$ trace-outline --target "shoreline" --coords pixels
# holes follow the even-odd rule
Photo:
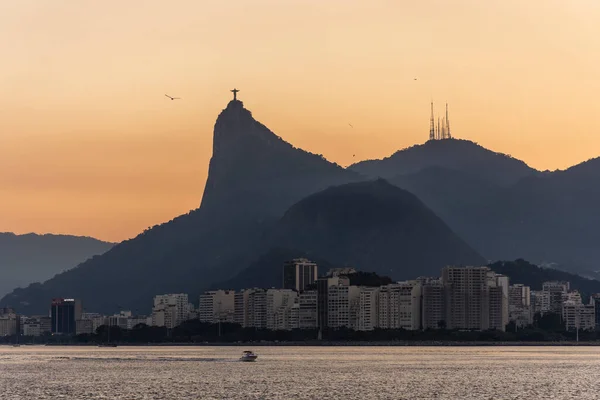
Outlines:
[[[471,341],[467,342],[451,341],[390,341],[374,342],[350,341],[346,342],[336,341],[302,341],[300,342],[239,342],[233,343],[229,342],[177,343],[114,343],[121,347],[246,347],[250,346],[257,347],[304,347],[308,346],[317,347],[321,346],[326,347],[490,347],[494,346],[499,347],[529,347],[584,346],[588,347],[593,346],[600,346],[600,341],[580,341],[536,342],[503,342]],[[21,344],[20,347],[38,346],[59,347],[98,347],[98,343],[50,343],[48,344]],[[12,347],[12,344],[0,344],[0,346]]]

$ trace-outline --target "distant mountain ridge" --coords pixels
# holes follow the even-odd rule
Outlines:
[[[600,159],[589,160],[563,171],[539,172],[508,156],[488,151],[471,142],[453,139],[433,141],[397,152],[387,158],[354,164],[351,168],[364,174],[391,175],[390,182],[415,194],[481,254],[490,259],[509,259],[526,258],[536,263],[553,262],[566,269],[590,276],[600,276],[596,263],[600,258],[599,235],[600,215],[596,210],[600,197],[600,190],[596,183],[600,177]]]
[[[530,167],[522,161],[505,154],[493,152],[471,141],[458,139],[446,139],[444,140],[430,140],[423,144],[413,146],[396,152],[389,157],[378,160],[361,161],[348,167],[349,169],[370,177],[393,178],[398,175],[406,175],[416,173],[424,169],[432,167],[440,167],[465,172],[497,184],[504,185],[512,184],[523,178],[534,175],[538,172]]]
[[[11,290],[20,286],[25,286],[33,282],[46,280],[58,273],[76,266],[90,257],[104,253],[114,246],[114,243],[105,242],[89,237],[47,234],[36,234],[32,233],[19,235],[3,231],[0,235],[0,270],[2,277],[0,281],[0,296],[3,296]]]

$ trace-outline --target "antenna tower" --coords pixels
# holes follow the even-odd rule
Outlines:
[[[440,131],[440,119],[438,115],[437,128],[437,139],[439,140],[441,138]]]
[[[448,114],[448,103],[446,103],[446,119],[445,117],[446,128],[447,138],[450,139],[452,138],[450,130],[450,126]]]
[[[434,140],[435,138],[435,126],[434,119],[433,100],[431,103],[431,110],[430,125],[429,140]]]

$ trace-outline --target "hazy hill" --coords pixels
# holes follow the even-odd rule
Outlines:
[[[121,243],[105,254],[94,258],[67,272],[61,274],[46,282],[15,291],[1,300],[0,304],[11,304],[26,314],[46,310],[49,299],[56,296],[65,296],[83,299],[86,309],[96,311],[116,311],[120,305],[146,312],[150,309],[153,296],[160,293],[181,292],[190,294],[192,302],[200,292],[214,282],[228,279],[247,266],[256,258],[265,234],[287,208],[304,197],[332,185],[337,185],[359,179],[358,173],[343,169],[320,156],[298,149],[287,143],[253,118],[240,101],[231,101],[218,117],[214,129],[213,156],[210,162],[209,174],[200,208],[146,231],[135,238]]]
[[[32,282],[45,280],[64,270],[74,267],[92,256],[104,253],[115,244],[100,241],[92,238],[49,234],[41,235],[33,234],[16,235],[12,233],[0,233],[0,272],[2,276],[0,280],[0,297],[16,287],[25,286]]]
[[[600,231],[600,213],[596,212],[600,199],[600,188],[596,183],[600,178],[600,159],[594,159],[562,171],[534,175],[523,178],[511,185],[501,185],[463,171],[437,167],[427,168],[412,174],[398,175],[389,181],[415,194],[438,215],[452,227],[455,232],[488,259],[506,259],[527,258],[537,263],[552,262],[560,264],[561,268],[591,276],[598,276],[591,271],[597,270],[597,262],[600,258]]]
[[[353,183],[330,188],[307,197],[290,208],[275,227],[271,239],[273,246],[301,250],[310,258],[325,259],[337,266],[351,266],[361,270],[389,276],[394,279],[412,278],[421,275],[437,275],[443,266],[450,264],[480,264],[486,262],[415,196],[380,179],[375,181]]]
[[[492,183],[503,185],[514,183],[520,179],[538,173],[523,162],[504,154],[493,152],[467,140],[450,139],[446,140],[431,140],[423,144],[414,146],[401,150],[386,158],[379,160],[369,160],[356,163],[348,168],[370,177],[392,178],[398,175],[412,174],[431,167],[440,167],[464,172]]]

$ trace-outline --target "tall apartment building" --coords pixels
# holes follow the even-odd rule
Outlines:
[[[77,335],[84,334],[92,334],[96,331],[93,328],[93,324],[92,320],[88,319],[78,319],[80,320],[76,320],[76,333]]]
[[[421,284],[418,280],[410,281],[400,282],[380,287],[379,300],[378,327],[384,329],[399,329],[416,330],[421,328]]]
[[[516,284],[509,287],[509,296],[508,300],[509,306],[509,321],[513,321],[518,327],[524,327],[530,325],[533,321],[533,311],[531,305],[531,292],[530,287],[522,284]]]
[[[567,330],[593,330],[596,324],[595,319],[595,302],[590,299],[590,304],[583,304],[582,302],[571,299],[566,301],[563,303],[562,316],[566,331]]]
[[[154,297],[154,303],[152,313],[152,326],[164,326],[170,329],[174,328],[183,322],[188,319],[189,303],[187,294],[179,293],[181,294],[170,294],[158,295]]]
[[[542,290],[536,291],[531,291],[531,305],[533,309],[532,313],[535,314],[534,315],[538,313],[543,315],[544,314],[550,312],[550,293]]]
[[[318,294],[317,290],[309,290],[301,292],[298,296],[298,329],[313,329],[318,327],[317,318],[317,312]]]
[[[52,299],[51,308],[51,332],[55,334],[72,335],[76,334],[76,321],[80,319],[83,311],[81,300],[72,299],[56,298]]]
[[[243,290],[235,292],[234,297],[234,323],[241,325],[243,327],[248,327],[248,299],[250,292],[255,289],[243,289]]]
[[[489,298],[489,329],[492,329],[504,331],[509,321],[509,309],[508,305],[509,289],[509,280],[507,276],[501,275],[491,271],[488,274]]]
[[[42,335],[40,320],[33,318],[28,318],[24,320],[22,320],[22,334],[25,336],[33,336],[37,337]]]
[[[597,293],[592,295],[590,299],[590,303],[594,303],[595,311],[595,320],[596,330],[600,330],[600,293]]]
[[[0,309],[0,336],[10,336],[15,335],[21,331],[20,324],[20,317],[13,310],[8,308]]]
[[[542,291],[547,293],[547,298],[548,304],[543,304],[543,309],[547,309],[549,313],[550,312],[560,314],[562,313],[563,295],[567,294],[570,290],[570,283],[563,281],[548,281],[543,283]]]
[[[298,291],[304,291],[307,287],[315,282],[318,276],[318,269],[317,264],[304,258],[298,258],[284,263],[283,270],[283,289],[292,289]]]
[[[453,329],[486,330],[490,327],[490,294],[488,276],[491,270],[487,267],[445,267],[442,272],[442,281],[447,287],[447,294],[448,314],[446,320],[448,328]]]
[[[200,321],[209,323],[228,322],[234,323],[235,319],[235,292],[231,290],[216,290],[214,291],[207,291],[200,295],[198,312]]]
[[[248,298],[248,323],[247,327],[259,329],[265,329],[267,326],[267,291],[263,289],[255,289],[249,293]]]
[[[353,329],[356,327],[358,312],[358,306],[360,294],[360,287],[356,286],[352,286],[344,284],[328,286],[327,315],[327,327],[336,329],[343,327]]]
[[[373,330],[378,327],[379,294],[379,287],[360,287],[358,314],[358,321],[356,330],[365,331]]]
[[[329,303],[329,292],[330,288],[342,285],[349,286],[349,279],[344,276],[338,275],[331,277],[322,277],[317,279],[317,321],[318,327],[322,329],[327,328],[329,319],[328,315],[329,309],[328,305]]]
[[[447,313],[446,306],[446,300],[445,287],[440,279],[430,279],[422,282],[422,329],[439,329],[447,326],[446,317]]]
[[[298,294],[295,290],[289,289],[268,289],[266,293],[266,314],[267,318],[266,327],[270,330],[290,330],[295,327],[292,321],[292,308],[296,302]],[[298,317],[298,314],[296,314],[296,321]]]

